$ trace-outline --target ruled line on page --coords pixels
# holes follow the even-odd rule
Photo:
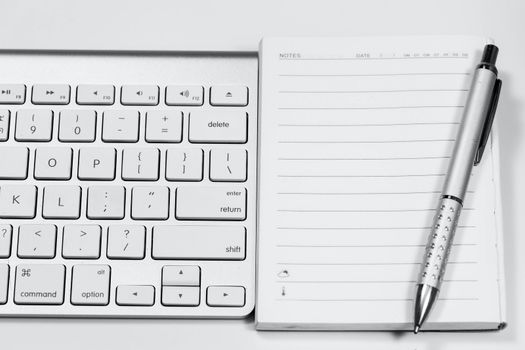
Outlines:
[[[359,141],[347,140],[279,140],[278,143],[291,144],[379,144],[402,143],[418,143],[441,142],[454,142],[456,139],[402,139],[400,140],[363,140]]]
[[[398,93],[421,92],[468,92],[470,89],[395,89],[391,90],[281,90],[277,93],[284,94],[357,94],[380,93]]]
[[[433,59],[431,60],[442,59],[469,59],[469,56],[398,56],[394,57],[392,56],[390,57],[279,57],[279,61],[359,61],[382,60],[409,60],[413,59],[418,60]]]
[[[363,209],[347,209],[349,210],[343,209],[277,209],[278,212],[283,212],[306,213],[390,213],[419,212],[423,212],[436,211],[436,208],[427,208],[423,209],[373,209],[369,210]],[[474,211],[476,208],[463,208],[462,211]]]
[[[287,123],[289,124],[281,123],[277,125],[280,127],[381,127],[404,126],[409,126],[440,125],[459,125],[461,122],[413,122],[411,123],[385,123],[363,124],[293,124]]]
[[[293,174],[288,175],[280,174],[276,176],[286,178],[395,178],[426,177],[441,177],[446,175],[443,173],[436,174],[410,174],[388,175],[383,175],[379,174],[373,175],[315,175]]]
[[[278,74],[279,77],[374,77],[397,76],[438,76],[442,75],[445,76],[450,75],[469,76],[471,72],[414,72],[410,73],[378,73],[356,74],[344,74],[339,73],[327,74],[317,73],[313,74],[305,73],[290,73]]]
[[[418,191],[396,192],[278,192],[275,194],[282,195],[325,195],[329,196],[332,195],[336,196],[349,195],[403,195],[426,194],[438,194],[443,191],[438,190],[433,191]],[[473,193],[476,191],[470,190],[466,193]]]
[[[401,284],[416,283],[416,280],[285,280],[275,280],[275,283],[282,284]],[[451,279],[447,280],[443,280],[444,283],[458,282],[465,283],[477,283],[480,281],[477,279]]]
[[[366,107],[278,107],[277,110],[385,110],[406,109],[415,109],[438,108],[464,108],[464,105],[421,105],[419,106],[388,106]]]
[[[306,157],[302,158],[294,157],[279,157],[278,160],[283,161],[384,161],[407,160],[427,160],[446,159],[450,159],[452,156],[423,156],[419,157],[391,157],[369,158],[360,157],[344,158],[318,158]]]
[[[422,248],[426,246],[426,244],[391,244],[369,245],[351,245],[343,244],[337,245],[315,244],[277,244],[276,247],[281,248]],[[477,246],[477,243],[455,243],[451,246]]]
[[[278,265],[285,266],[386,266],[399,265],[403,266],[408,265],[421,265],[422,263],[421,261],[415,262],[366,262],[350,262],[352,263],[342,262],[317,263],[309,262],[281,262],[283,261],[275,263]],[[474,265],[479,263],[476,261],[448,261],[447,264],[466,265]]]
[[[275,301],[291,301],[302,302],[306,301],[313,302],[397,302],[401,301],[406,302],[412,302],[415,300],[412,298],[394,298],[390,299],[374,298],[356,298],[334,299],[329,299],[321,298],[317,299],[309,298],[276,298]],[[479,301],[479,298],[439,298],[439,296],[437,300],[448,301]]]
[[[321,227],[323,226],[315,227],[293,226],[279,226],[275,229],[282,230],[333,230],[331,231],[340,230],[427,230],[431,229],[431,226],[416,226],[412,227],[408,226],[402,227]],[[477,227],[474,225],[458,225],[457,228],[460,229],[472,229]]]

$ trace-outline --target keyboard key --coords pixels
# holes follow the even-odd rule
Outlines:
[[[158,149],[154,148],[128,148],[123,150],[122,163],[122,179],[127,180],[157,181],[159,177],[159,163],[160,153]]]
[[[245,291],[244,287],[240,286],[211,286],[207,288],[207,302],[208,306],[217,307],[241,307],[245,305]]]
[[[151,306],[154,304],[155,294],[155,288],[150,285],[118,285],[116,292],[116,301],[117,305],[124,306]]]
[[[78,178],[82,180],[105,180],[109,181],[115,179],[116,151],[114,148],[82,148],[79,152],[78,174]]]
[[[122,87],[121,92],[121,101],[122,105],[157,105],[159,102],[159,90],[158,86],[152,85],[128,85]]]
[[[34,178],[40,180],[69,180],[71,177],[73,152],[71,148],[59,147],[47,147],[45,148],[38,148],[35,153],[35,161]]]
[[[4,224],[0,224],[0,258],[9,258],[11,253],[12,228],[12,226],[10,225]]]
[[[153,187],[134,187],[132,191],[132,207],[131,215],[134,220],[166,220],[169,216],[169,191],[168,187],[155,186]]]
[[[79,85],[77,88],[77,104],[82,105],[113,105],[115,96],[115,87],[112,85]]]
[[[178,259],[201,260],[243,260],[245,257],[245,235],[246,237],[245,228],[241,226],[155,226],[153,229],[153,236],[152,255],[154,259]]]
[[[37,187],[30,185],[5,185],[0,187],[0,218],[5,219],[11,218],[16,219],[31,219],[35,217],[36,207]]]
[[[22,84],[0,84],[0,104],[22,104],[25,102],[26,86]]]
[[[79,186],[70,185],[57,185],[55,186],[47,186],[44,188],[43,201],[42,216],[46,219],[77,219],[80,217],[81,189]]]
[[[243,112],[219,111],[192,111],[189,117],[189,141],[193,143],[247,143],[247,114]]]
[[[8,110],[0,110],[0,142],[8,140],[9,136],[10,116],[10,111]]]
[[[168,149],[166,156],[166,179],[169,181],[203,181],[203,150],[196,148],[194,149]]]
[[[245,220],[246,216],[246,189],[237,187],[179,187],[176,192],[176,218],[179,220]]]
[[[200,303],[200,287],[176,286],[162,286],[162,304],[166,306],[198,306]]]
[[[109,305],[110,278],[111,271],[109,265],[74,265],[72,273],[71,303],[75,305]]]
[[[16,274],[14,299],[15,303],[24,305],[28,304],[59,305],[63,304],[64,300],[65,270],[64,265],[54,264],[39,265],[35,264],[25,264],[16,266]]]
[[[246,181],[247,175],[247,154],[246,150],[214,149],[210,151],[210,180],[215,181],[223,181],[242,182]]]
[[[210,90],[210,104],[214,106],[246,106],[248,103],[248,88],[245,86],[213,86]]]
[[[111,259],[144,259],[145,253],[146,227],[139,225],[110,225],[108,231],[107,257]]]
[[[146,117],[146,142],[169,143],[180,143],[182,140],[182,111],[177,111],[166,110],[164,111],[148,111]]]
[[[70,101],[70,86],[62,84],[40,84],[33,86],[32,97],[32,103],[36,105],[45,104],[67,105]]]
[[[91,110],[65,110],[60,112],[59,131],[59,140],[62,142],[92,142],[95,140],[96,128],[96,112]]]
[[[200,266],[180,265],[173,265],[171,266],[164,266],[162,270],[162,286],[200,286]]]
[[[204,88],[200,86],[171,85],[166,88],[166,104],[176,106],[199,106],[203,105],[204,98]]]
[[[126,142],[133,143],[138,141],[139,133],[139,112],[128,110],[122,110],[118,111],[106,111],[103,115],[103,125],[102,140],[105,142]]]
[[[121,186],[90,186],[88,190],[87,217],[90,219],[123,219],[125,211],[125,188]]]
[[[0,305],[8,303],[7,302],[8,293],[9,275],[9,265],[5,264],[0,264]]]
[[[0,149],[0,180],[4,180],[8,179],[15,180],[22,180],[27,178],[28,166],[29,153],[29,149],[25,147],[6,147],[2,146]]]
[[[80,259],[98,259],[100,256],[101,234],[101,227],[97,225],[65,225],[63,232],[63,238],[62,255],[65,258]]]
[[[15,132],[15,138],[17,141],[40,142],[47,142],[51,140],[53,127],[53,112],[50,110],[19,110],[17,114]]]
[[[55,257],[56,245],[56,225],[34,225],[22,225],[19,227],[18,242],[18,258],[30,258],[51,259]]]

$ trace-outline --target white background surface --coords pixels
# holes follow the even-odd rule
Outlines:
[[[132,1],[93,0],[78,2],[70,1],[34,1],[0,0],[0,48],[51,49],[232,50],[256,51],[260,37],[288,35],[338,36],[426,34],[468,34],[494,37],[501,50],[498,64],[504,84],[497,120],[501,133],[503,209],[508,310],[508,327],[501,332],[478,333],[412,334],[330,332],[255,332],[252,319],[231,321],[193,320],[118,320],[0,319],[0,348],[5,349],[48,348],[59,349],[153,349],[158,348],[269,349],[430,349],[525,349],[525,230],[525,142],[525,2],[520,0],[480,1],[443,0],[439,1],[397,0],[329,1],[290,0],[286,1],[213,0],[157,1],[150,0]]]

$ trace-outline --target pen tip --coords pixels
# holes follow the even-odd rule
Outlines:
[[[415,325],[414,330],[414,334],[417,334],[419,332],[420,328],[420,326],[419,325]]]

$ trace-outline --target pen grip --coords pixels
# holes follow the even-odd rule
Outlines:
[[[443,197],[440,202],[434,218],[430,235],[425,250],[425,255],[424,260],[419,277],[418,284],[425,284],[440,289],[443,279],[449,255],[461,210],[463,205],[458,201],[451,198]]]

